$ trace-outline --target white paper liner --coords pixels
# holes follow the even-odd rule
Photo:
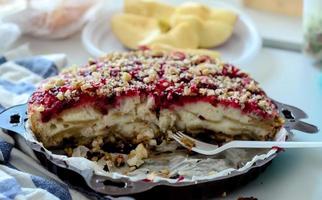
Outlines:
[[[165,153],[151,158],[145,159],[145,164],[137,169],[126,174],[122,174],[120,171],[110,172],[104,171],[102,167],[95,162],[82,157],[68,157],[64,155],[58,155],[53,153],[45,148],[44,149],[50,158],[62,160],[68,165],[80,170],[94,170],[95,174],[109,177],[114,179],[127,178],[131,181],[137,181],[145,179],[148,179],[154,182],[165,181],[171,183],[177,183],[179,179],[175,178],[166,178],[156,175],[159,170],[169,169],[169,177],[173,175],[184,177],[180,182],[194,182],[198,181],[218,178],[226,176],[235,171],[241,172],[249,169],[258,161],[267,159],[277,152],[277,148],[269,149],[230,149],[214,156],[206,156],[198,154],[196,155],[188,155],[184,150],[171,153]],[[285,129],[281,129],[275,138],[275,141],[285,141],[287,137],[288,133]],[[28,141],[38,144],[43,147],[42,143],[38,142],[27,126],[28,133],[25,137]]]

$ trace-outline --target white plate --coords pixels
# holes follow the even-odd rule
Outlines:
[[[198,2],[214,7],[227,8],[236,12],[239,16],[232,36],[228,41],[219,47],[214,48],[220,52],[223,60],[233,64],[242,65],[246,63],[257,54],[261,46],[261,39],[251,19],[244,13],[226,4],[207,0],[199,0]],[[99,13],[96,18],[88,23],[83,30],[82,35],[82,41],[85,47],[90,54],[95,57],[98,57],[113,51],[123,51],[127,50],[118,40],[112,32],[109,24],[112,16],[116,13],[122,12],[123,1],[108,1],[104,7]],[[176,1],[176,6],[184,2],[184,0]],[[170,0],[166,3],[174,4]]]

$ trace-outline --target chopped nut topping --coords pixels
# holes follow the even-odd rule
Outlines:
[[[56,79],[55,86],[60,86],[64,85],[65,81],[62,79]]]
[[[59,92],[56,96],[60,101],[64,100],[64,96],[62,92]]]
[[[66,148],[64,150],[68,156],[72,156],[73,152],[73,149],[70,147]]]
[[[119,156],[116,156],[114,160],[114,164],[116,167],[120,167],[124,165],[125,163],[125,158],[121,155],[117,155]]]
[[[228,106],[229,102],[243,109],[245,108],[245,112],[252,112],[257,115],[260,113],[263,115],[274,115],[277,113],[275,105],[272,102],[260,88],[257,82],[253,80],[245,73],[231,65],[223,63],[218,60],[202,55],[185,54],[180,52],[164,53],[165,52],[145,51],[141,51],[121,53],[111,53],[97,60],[90,61],[88,65],[78,68],[75,67],[65,70],[58,76],[49,78],[33,96],[30,101],[44,106],[45,112],[47,107],[45,97],[47,93],[55,95],[59,101],[66,101],[77,104],[81,97],[86,95],[97,98],[103,98],[115,95],[118,96],[129,93],[153,95],[155,97],[175,101],[174,97],[195,96],[207,97],[214,96],[213,100]],[[155,102],[164,103],[164,100]],[[253,109],[249,109],[250,104]]]
[[[44,111],[45,109],[43,105],[40,105],[36,107],[36,110],[40,112]]]
[[[43,87],[44,90],[48,90],[54,87],[56,85],[52,84],[54,83],[48,82],[44,84]]]
[[[268,102],[267,102],[264,100],[260,100],[258,103],[259,106],[264,109],[269,106]]]
[[[142,165],[145,162],[142,160],[148,157],[148,152],[142,143],[138,145],[135,150],[132,150],[129,155],[128,158],[127,162],[129,166],[134,166],[138,167]]]
[[[123,81],[125,82],[129,82],[131,79],[132,78],[130,74],[126,72],[123,72],[122,77]]]

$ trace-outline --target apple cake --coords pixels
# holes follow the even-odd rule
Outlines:
[[[100,144],[118,145],[131,144],[133,149],[141,144],[149,150],[163,140],[169,140],[169,134],[178,130],[194,136],[201,134],[207,134],[215,141],[222,142],[236,139],[249,140],[271,140],[283,125],[283,120],[279,115],[275,104],[249,75],[231,65],[205,55],[198,55],[180,52],[168,52],[144,50],[130,52],[112,53],[96,60],[92,60],[82,67],[71,67],[62,72],[58,76],[52,77],[42,82],[39,87],[32,95],[28,104],[28,111],[30,127],[37,138],[48,148],[62,147],[66,142],[71,142],[75,145],[88,145],[99,138]]]

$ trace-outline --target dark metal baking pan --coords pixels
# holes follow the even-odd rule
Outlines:
[[[216,194],[237,186],[252,179],[250,177],[256,176],[267,167],[272,160],[276,157],[276,153],[263,160],[259,160],[252,166],[246,170],[242,171],[234,171],[226,176],[210,179],[192,182],[182,182],[170,183],[166,181],[153,182],[139,181],[135,182],[131,181],[127,178],[122,178],[116,179],[95,174],[93,169],[82,170],[69,165],[63,160],[55,158],[46,152],[46,151],[39,143],[30,141],[27,139],[31,137],[30,132],[26,131],[27,112],[26,114],[27,107],[26,103],[21,105],[14,106],[0,113],[0,127],[16,133],[25,139],[27,144],[35,153],[43,165],[50,171],[56,174],[62,179],[71,184],[89,191],[93,191],[98,194],[113,195],[117,196],[124,195],[136,194],[135,196],[139,198],[156,193],[167,196],[173,195],[173,191],[177,191],[183,195],[180,191],[185,191],[185,195],[191,193],[191,195],[203,193],[208,194],[208,188],[211,194]],[[286,122],[285,128],[289,131],[293,129],[311,133],[319,131],[315,126],[314,126],[301,121],[298,119],[306,118],[307,116],[304,112],[297,108],[277,102],[275,102],[278,106],[279,112],[285,118]]]

